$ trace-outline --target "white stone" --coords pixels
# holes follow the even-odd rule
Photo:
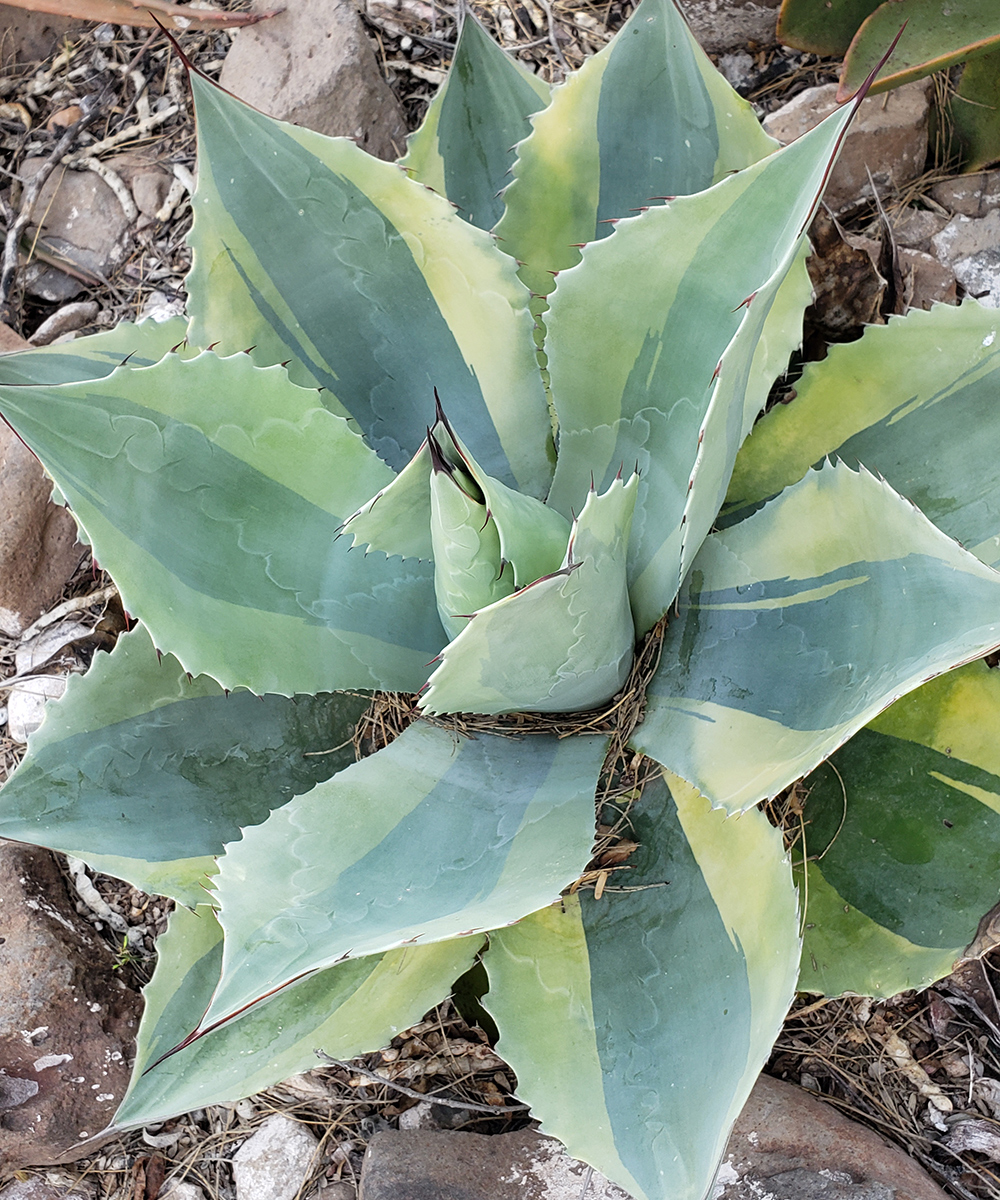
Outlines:
[[[232,1157],[237,1200],[294,1200],[315,1165],[319,1144],[316,1138],[301,1124],[281,1114],[275,1114],[266,1120]]]
[[[159,1200],[206,1200],[205,1194],[199,1186],[185,1181],[169,1182],[166,1186],[166,1190],[161,1192]]]
[[[936,257],[953,270],[955,276],[969,294],[978,298],[985,307],[1000,308],[1000,209],[994,209],[985,218],[973,219],[959,214],[932,239]]]

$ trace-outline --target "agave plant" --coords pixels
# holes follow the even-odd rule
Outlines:
[[[945,972],[996,898],[1000,824],[997,680],[977,658],[1000,641],[1000,422],[996,420],[997,314],[972,303],[893,320],[806,370],[795,402],[754,423],[795,346],[809,293],[803,236],[851,114],[848,108],[780,151],[701,52],[670,0],[644,0],[612,44],[551,92],[466,20],[451,73],[399,166],[262,115],[194,75],[200,156],[187,320],[143,324],[2,360],[2,411],[46,465],[139,624],[54,703],[0,802],[0,834],[56,848],[177,903],[146,998],[132,1082],[108,1127],[131,1127],[254,1092],[315,1063],[316,1048],[341,1059],[378,1047],[422,1015],[482,955],[502,1053],[542,1126],[640,1199],[701,1199],[795,990],[801,950],[794,869],[807,896],[803,987],[889,993]],[[838,752],[813,780],[805,852],[797,865],[758,806]],[[594,843],[595,790],[606,759],[616,765],[614,797],[598,815],[638,844],[622,870],[584,874]],[[349,742],[363,710],[387,692],[414,718],[398,737],[356,762]]]

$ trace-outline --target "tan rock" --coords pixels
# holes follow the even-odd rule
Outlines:
[[[140,1005],[139,995],[126,988],[113,970],[113,953],[72,907],[58,865],[50,852],[0,840],[0,925],[4,940],[0,947],[0,1106],[0,1172],[70,1160],[95,1147],[92,1139],[106,1127],[126,1089]]]
[[[53,603],[78,566],[85,550],[77,542],[75,521],[67,510],[51,502],[52,484],[35,457],[5,423],[0,423],[0,632],[16,636]],[[0,353],[26,348],[28,344],[5,325],[0,324]]]
[[[927,127],[931,85],[929,80],[921,80],[865,100],[846,137],[840,157],[828,184],[824,198],[835,214],[843,212],[862,199],[872,199],[872,188],[868,176],[869,170],[880,195],[896,190],[922,173],[927,153]],[[765,130],[783,144],[792,142],[817,125],[839,107],[836,102],[837,85],[833,83],[805,90],[764,120]]]
[[[159,163],[153,157],[137,152],[131,152],[111,158],[108,163],[130,188],[137,208],[142,215],[152,219],[162,205],[173,182],[173,176],[170,170]]]
[[[423,1130],[377,1132],[365,1151],[358,1200],[407,1200],[426,1197],[438,1200],[576,1200],[585,1193],[587,1200],[630,1200],[628,1193],[583,1163],[570,1157],[559,1142],[530,1130],[491,1136],[470,1133]]]
[[[20,62],[34,62],[47,58],[66,35],[80,32],[84,26],[80,21],[65,17],[22,9],[17,7],[0,4],[0,61],[6,64],[13,60]]]
[[[897,246],[925,251],[929,251],[932,238],[947,224],[947,217],[927,210],[908,207],[894,217],[892,223],[893,235]]]
[[[350,137],[370,153],[390,161],[405,152],[406,127],[399,104],[383,78],[372,46],[351,0],[286,0],[285,11],[273,18],[242,29],[226,59],[220,78],[221,85],[267,114],[329,135]],[[272,7],[269,2],[255,1],[254,7]]]

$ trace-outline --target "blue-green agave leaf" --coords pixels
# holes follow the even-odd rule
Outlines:
[[[509,928],[492,933],[485,960],[491,984],[485,1002],[502,1032],[498,1049],[518,1075],[518,1094],[530,1104],[544,1131],[561,1138],[570,1153],[589,1162],[640,1200],[701,1200],[708,1194],[732,1126],[777,1035],[794,992],[799,955],[795,894],[780,835],[758,811],[727,819],[680,779],[668,775],[648,783],[630,818],[640,848],[599,899],[581,891]]]
[[[809,468],[830,455],[878,473],[937,525],[989,565],[1000,566],[1000,424],[996,419],[996,399],[1000,382],[1000,323],[997,312],[968,297],[959,307],[941,304],[890,318],[885,326],[870,326],[857,342],[831,346],[826,360],[806,365],[793,403],[775,406],[756,426],[737,457],[724,512],[728,524],[805,475]]]
[[[632,738],[635,745],[696,785],[713,802],[736,812],[769,797],[815,767],[884,708],[935,675],[978,657],[1000,642],[1000,576],[952,541],[885,483],[841,464],[812,472],[744,522],[707,538],[680,593],[677,618],[668,627],[659,668],[648,691],[646,717]]]
[[[492,229],[503,213],[502,191],[515,158],[515,146],[530,133],[529,117],[549,103],[550,87],[498,47],[471,13],[466,9],[452,65],[447,78],[430,105],[421,127],[408,138],[408,152],[401,162],[415,180],[445,195],[468,221],[485,230]]]
[[[554,898],[584,870],[593,843],[594,793],[607,742],[602,738],[540,735],[519,739],[483,734],[468,738],[420,721],[383,750],[345,770],[247,832],[221,859],[216,893],[226,936],[222,977],[201,1028],[208,1028],[302,975],[338,962],[409,944],[465,935],[513,921]]]
[[[322,405],[316,391],[293,385],[281,367],[257,368],[245,353],[223,359],[208,351],[191,360],[171,355],[149,368],[120,367],[103,379],[86,383],[4,389],[3,413],[43,462],[71,505],[99,560],[117,580],[126,609],[144,621],[158,645],[169,648],[191,674],[208,673],[225,686],[291,694],[356,687],[420,688],[444,637],[434,609],[432,574],[427,564],[387,562],[383,555],[350,553],[349,540],[336,536],[345,518],[391,479],[392,473],[349,425]]]
[[[546,295],[553,289],[552,274],[579,262],[578,245],[605,236],[613,227],[609,224],[663,198],[697,193],[770,153],[778,145],[764,133],[749,103],[738,96],[705,56],[672,0],[643,0],[616,38],[553,91],[551,104],[532,118],[532,134],[519,147],[511,185],[505,193],[506,211],[497,228],[501,247],[523,264],[521,276],[535,294]]]
[[[1000,900],[1000,673],[979,660],[929,682],[888,708],[805,780],[805,847],[809,878],[800,887],[805,906],[805,939],[800,988],[835,995],[845,991],[885,997],[929,985],[948,973],[975,936],[980,918]]]
[[[660,618],[675,596],[684,572],[718,512],[748,420],[748,387],[753,379],[753,404],[759,408],[767,394],[753,360],[771,307],[798,254],[801,236],[816,203],[850,115],[846,108],[778,153],[698,195],[686,197],[618,224],[614,236],[586,248],[581,264],[561,274],[551,300],[546,347],[553,399],[560,426],[560,453],[550,502],[563,512],[577,504],[592,475],[605,485],[623,466],[638,464],[641,481],[629,557],[629,583],[637,629],[642,635]]]
[[[27,756],[0,792],[0,837],[40,844],[73,855],[144,890],[194,905],[205,899],[208,876],[215,873],[215,857],[248,826],[263,822],[270,812],[354,761],[349,738],[368,701],[362,696],[343,694],[294,697],[256,696],[241,690],[228,695],[207,675],[191,679],[172,655],[158,656],[147,632],[140,627],[120,637],[112,654],[98,654],[86,676],[70,676],[64,699],[47,707],[44,723],[31,739]]]
[[[188,322],[182,316],[160,322],[148,319],[136,324],[122,322],[112,330],[72,341],[0,356],[0,388],[28,384],[58,384],[105,377],[127,360],[134,366],[150,366],[174,350],[183,356],[192,353],[184,345]]]
[[[612,697],[625,683],[632,661],[635,636],[625,579],[626,555],[638,480],[634,474],[627,484],[617,478],[601,496],[592,490],[572,530],[562,569],[479,611],[444,650],[420,704],[428,712],[476,712],[493,714],[523,710],[557,712],[589,709]]]
[[[481,940],[473,937],[421,947],[414,946],[347,962],[317,973],[253,1009],[237,1022],[220,1027],[167,1058],[162,1057],[189,1033],[191,1014],[205,1011],[219,976],[222,958],[222,931],[211,907],[204,905],[192,912],[180,907],[172,914],[167,932],[159,941],[157,966],[152,981],[144,990],[144,1013],[137,1040],[137,1055],[131,1085],[113,1121],[116,1129],[148,1125],[191,1110],[238,1099],[274,1085],[293,1074],[322,1064],[315,1053],[320,1048],[333,1058],[347,1059],[383,1046],[450,993],[451,983],[470,967]]]
[[[528,297],[509,258],[497,249],[489,235],[462,220],[445,199],[410,179],[399,167],[370,157],[347,139],[332,139],[266,117],[200,77],[193,76],[199,138],[199,184],[194,203],[194,265],[187,281],[194,343],[204,346],[218,343],[222,354],[250,348],[261,366],[287,361],[295,382],[325,388],[322,399],[332,411],[355,420],[371,446],[398,471],[418,449],[434,416],[434,386],[484,469],[511,486],[543,498],[552,479],[551,432],[546,398],[534,353]]]

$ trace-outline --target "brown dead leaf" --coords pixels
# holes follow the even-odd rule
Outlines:
[[[623,840],[600,852],[597,861],[601,867],[607,867],[624,863],[639,846],[638,842]]]
[[[857,332],[862,325],[885,324],[880,310],[888,283],[877,269],[882,247],[873,239],[845,233],[829,213],[821,207],[809,229],[813,252],[807,263],[814,290],[814,301],[810,311],[813,323],[827,339],[835,340]]]

